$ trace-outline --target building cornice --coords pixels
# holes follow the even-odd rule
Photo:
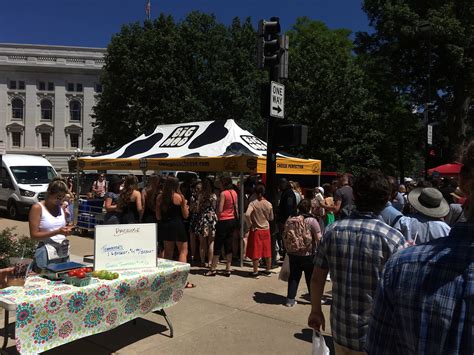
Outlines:
[[[60,69],[67,69],[65,70],[75,69],[80,71],[101,70],[105,62],[104,57],[106,50],[105,48],[72,47],[62,46],[39,45],[21,44],[10,44],[0,43],[0,70],[3,69],[11,70],[12,65],[16,68],[22,68],[33,70],[41,68],[47,68],[55,70]]]

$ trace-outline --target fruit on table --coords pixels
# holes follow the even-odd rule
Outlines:
[[[119,278],[119,274],[115,272],[111,272],[104,270],[97,270],[92,273],[92,277],[93,276],[103,280],[111,280]]]
[[[86,273],[84,271],[81,271],[77,272],[76,276],[81,279],[85,278],[86,277]]]

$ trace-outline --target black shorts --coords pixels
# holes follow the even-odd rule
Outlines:
[[[225,252],[226,255],[232,253],[233,235],[234,231],[236,228],[236,222],[234,218],[229,220],[218,220],[216,227],[216,234],[214,244],[214,256],[218,256],[221,252],[222,246],[224,246]]]

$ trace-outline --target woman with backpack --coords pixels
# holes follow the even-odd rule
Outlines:
[[[285,225],[283,236],[283,241],[289,258],[290,274],[288,280],[288,286],[286,306],[293,307],[296,303],[296,296],[299,283],[303,272],[304,272],[309,293],[310,291],[310,286],[313,269],[313,260],[319,240],[321,239],[321,230],[318,221],[310,214],[311,208],[311,200],[305,199],[298,204],[298,215],[294,217],[289,217]]]

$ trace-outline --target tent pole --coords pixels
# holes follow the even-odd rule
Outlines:
[[[244,249],[244,187],[243,178],[243,174],[241,171],[240,175],[240,179],[239,202],[239,206],[240,228],[240,267],[243,267]]]
[[[73,225],[76,227],[78,223],[79,204],[80,190],[81,185],[80,184],[80,174],[78,157],[76,157],[76,191],[75,196],[73,196],[74,205],[73,206]]]

